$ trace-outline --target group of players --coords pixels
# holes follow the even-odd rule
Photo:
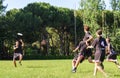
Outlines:
[[[120,66],[117,60],[117,54],[114,50],[112,44],[110,42],[110,38],[106,38],[106,40],[102,35],[102,30],[100,29],[99,28],[96,32],[96,36],[97,36],[94,40],[93,37],[90,33],[90,27],[86,25],[84,25],[84,29],[85,35],[82,41],[80,41],[78,46],[72,51],[74,52],[79,51],[75,56],[73,60],[72,61],[72,72],[76,72],[78,65],[83,62],[85,58],[88,58],[88,60],[90,63],[94,63],[95,64],[94,71],[94,76],[96,75],[97,71],[98,70],[104,74],[106,77],[107,75],[104,71],[104,66],[103,64],[106,54],[108,54],[107,57],[107,61],[108,61],[112,62],[116,64],[119,69],[120,67]],[[94,56],[94,60],[92,60],[93,54]],[[92,47],[93,48],[95,49],[93,53]]]
[[[90,32],[90,27],[86,25],[84,25],[84,29],[85,35],[82,41],[80,41],[78,46],[72,51],[75,52],[79,50],[79,53],[77,53],[72,61],[72,72],[76,72],[78,65],[83,62],[85,58],[88,58],[88,60],[90,63],[94,63],[95,65],[94,72],[94,76],[96,75],[97,71],[98,70],[102,72],[106,77],[107,75],[104,71],[104,66],[103,64],[106,54],[108,54],[107,58],[107,62],[108,61],[112,62],[116,64],[119,69],[120,67],[120,66],[117,60],[117,54],[114,50],[112,44],[110,42],[110,38],[106,38],[106,40],[102,35],[102,30],[100,29],[97,30],[96,33],[97,38],[93,39],[93,37],[90,33],[89,30]],[[22,65],[21,61],[23,56],[23,51],[24,43],[22,39],[23,34],[19,33],[17,33],[17,36],[14,48],[14,52],[13,57],[14,66],[17,67],[16,62],[16,58],[19,57],[19,64]],[[93,48],[95,49],[95,52],[93,53],[92,47]],[[93,55],[94,53],[94,60],[92,59]]]

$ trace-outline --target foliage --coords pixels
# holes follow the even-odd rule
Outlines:
[[[78,10],[72,10],[70,9],[53,6],[47,3],[45,3],[37,2],[28,4],[27,6],[22,9],[13,9],[9,11],[7,11],[5,16],[0,16],[0,31],[1,31],[0,35],[1,39],[0,38],[1,47],[3,47],[3,49],[1,49],[1,55],[3,56],[9,55],[11,56],[13,50],[12,47],[14,44],[14,40],[16,36],[16,33],[20,32],[24,34],[23,38],[26,45],[25,50],[28,55],[37,55],[37,54],[41,56],[54,56],[52,55],[59,56],[68,56],[73,55],[72,51],[76,45],[75,44],[75,39],[78,44],[82,39],[84,34],[83,29],[83,25],[86,24],[92,28],[90,29],[93,36],[95,36],[96,29],[101,28],[102,28],[104,33],[104,37],[111,37],[114,45],[117,51],[119,51],[119,37],[114,37],[119,35],[120,17],[120,12],[116,10],[117,11],[113,11],[105,10],[105,5],[104,0],[81,0],[80,5],[80,9]],[[75,38],[75,32],[77,33],[77,41]],[[76,28],[77,30],[75,31],[75,19],[76,21]],[[46,42],[44,43],[46,44],[42,45],[42,41]],[[74,13],[76,13],[76,17],[75,18]],[[7,49],[4,49],[4,47],[7,47]]]
[[[96,29],[97,29],[102,26],[99,25],[101,24],[97,22],[102,20],[101,19],[100,17],[102,14],[102,10],[106,9],[105,8],[105,5],[104,0],[81,0],[80,4],[80,8],[82,9],[79,9],[83,11],[82,14],[83,18],[82,16],[83,20],[82,18],[84,24],[86,24],[90,26],[92,31],[90,32],[95,33]]]
[[[118,10],[120,10],[120,1],[118,0],[110,0],[110,3],[113,11]]]
[[[0,0],[0,16],[4,14],[2,13],[5,12],[6,7],[7,9],[7,4],[5,7],[3,4],[4,0]]]

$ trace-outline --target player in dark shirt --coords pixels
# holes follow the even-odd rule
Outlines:
[[[76,46],[75,50],[72,51],[75,52],[78,50],[80,50],[78,54],[76,55],[75,56],[73,60],[72,61],[72,72],[76,72],[76,71],[77,68],[80,62],[81,64],[85,57],[88,57],[88,61],[91,63],[92,63],[92,59],[91,55],[92,57],[92,53],[91,49],[86,49],[89,44],[90,46],[90,42],[92,39],[93,38],[89,32],[89,27],[88,26],[84,26],[84,29],[85,35],[83,39],[83,41],[81,41],[77,47]]]
[[[89,31],[90,29],[91,28],[85,25],[84,28],[85,35],[83,39],[83,40],[86,44],[85,43],[86,47],[90,45],[93,39],[93,38],[90,32]],[[92,58],[92,52],[91,48],[90,48],[86,49],[86,51],[84,53],[85,56],[83,57],[87,57],[89,62],[89,63],[93,63]]]
[[[24,43],[21,37],[24,36],[20,33],[17,33],[17,37],[16,40],[14,48],[13,46],[14,51],[13,60],[15,68],[17,66],[16,63],[16,58],[19,57],[19,64],[22,65],[21,63],[23,55],[23,51]]]
[[[106,77],[107,75],[104,71],[101,66],[101,62],[102,64],[105,58],[105,50],[107,46],[106,40],[102,37],[102,30],[97,30],[96,34],[97,36],[97,37],[93,42],[91,46],[87,46],[90,48],[95,48],[95,53],[94,60],[95,64],[94,75],[95,76],[97,72],[97,70],[101,71]]]
[[[108,44],[107,49],[107,55],[108,53],[107,57],[107,61],[112,62],[116,64],[118,68],[120,68],[120,64],[118,62],[117,58],[117,54],[114,50],[113,47],[110,42],[110,38],[106,38],[107,46]]]
[[[72,72],[76,72],[77,66],[78,68],[79,63],[82,63],[85,57],[85,53],[84,53],[86,50],[86,45],[84,44],[87,44],[83,41],[81,41],[75,50],[72,51],[75,52],[79,49],[80,50],[78,54],[77,53],[72,61]]]

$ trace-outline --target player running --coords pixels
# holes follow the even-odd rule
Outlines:
[[[112,62],[116,64],[118,68],[120,68],[120,64],[118,62],[117,58],[117,54],[114,50],[113,47],[110,42],[110,38],[106,38],[107,46],[108,44],[107,49],[107,55],[108,53],[107,57],[107,61]]]
[[[14,66],[17,67],[16,62],[16,58],[19,57],[19,64],[22,65],[21,63],[23,55],[23,51],[24,43],[22,39],[23,34],[19,33],[17,33],[17,37],[16,40],[14,48],[13,46],[14,51],[13,58]]]
[[[105,58],[105,52],[107,45],[105,38],[102,37],[102,30],[97,30],[96,35],[97,37],[93,42],[91,46],[88,46],[88,48],[95,48],[95,53],[94,60],[95,64],[94,73],[94,77],[99,69],[100,73],[101,71],[107,78],[107,75],[104,71],[101,65],[103,65],[103,62]]]
[[[89,30],[90,28],[88,26],[84,26],[84,29],[85,35],[83,39],[83,41],[81,41],[77,47],[76,46],[75,50],[72,51],[75,52],[78,50],[80,50],[80,52],[76,55],[75,56],[73,60],[72,61],[72,72],[76,72],[77,66],[78,68],[79,63],[83,63],[81,62],[86,58],[84,57],[88,57],[88,61],[91,63],[92,63],[92,59],[91,55],[92,57],[92,53],[91,49],[86,49],[89,44],[90,46],[90,43],[93,38],[90,33]]]

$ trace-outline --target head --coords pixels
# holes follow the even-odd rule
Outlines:
[[[19,40],[22,39],[23,35],[22,33],[17,33],[17,38],[15,39]]]
[[[97,37],[98,37],[102,36],[102,30],[100,29],[99,30],[98,29],[96,33]]]
[[[88,32],[90,29],[90,27],[86,25],[84,25],[84,32]]]
[[[109,43],[110,43],[111,39],[108,37],[107,39],[106,37],[106,42]]]

